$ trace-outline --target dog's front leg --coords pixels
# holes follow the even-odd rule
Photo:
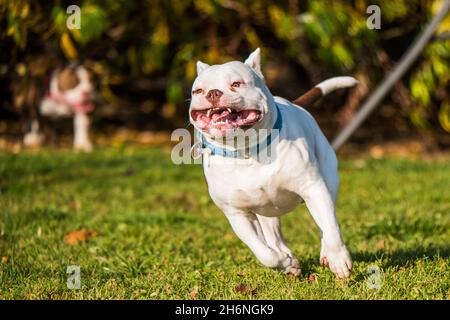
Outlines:
[[[89,118],[87,114],[83,112],[76,112],[74,116],[74,148],[80,150],[88,152],[92,150],[92,145],[89,139],[89,130],[90,122]]]
[[[335,205],[329,192],[326,185],[322,179],[313,183],[300,192],[300,196],[304,199],[309,211],[322,232],[322,238],[321,261],[328,265],[333,273],[342,278],[350,275],[352,267],[352,261],[349,253],[342,239],[340,230],[335,213]]]
[[[298,275],[300,272],[296,259],[284,252],[274,250],[268,246],[259,222],[255,214],[234,211],[225,213],[235,233],[251,250],[262,264],[268,267],[282,269],[285,273]]]

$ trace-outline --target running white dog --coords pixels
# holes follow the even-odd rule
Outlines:
[[[300,275],[300,264],[283,240],[280,223],[280,216],[294,209],[299,203],[304,202],[321,231],[321,243],[320,262],[326,265],[339,277],[349,277],[352,267],[352,259],[343,241],[335,213],[335,205],[339,182],[336,155],[314,119],[306,110],[280,97],[274,97],[266,86],[260,65],[260,50],[256,49],[244,63],[236,61],[210,66],[202,62],[197,62],[197,77],[193,84],[190,111],[190,119],[201,139],[204,158],[204,171],[211,197],[217,206],[224,212],[237,236],[248,246],[263,265],[280,269],[289,274]],[[295,101],[299,104],[307,105],[336,89],[353,86],[358,82],[352,77],[336,77],[323,82]],[[262,141],[274,151],[269,162],[259,160],[258,155]],[[235,139],[244,133],[248,138],[247,143],[237,144]],[[257,153],[251,155],[247,151],[256,147]],[[276,138],[270,129],[279,130]]]

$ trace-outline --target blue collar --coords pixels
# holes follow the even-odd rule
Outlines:
[[[272,135],[273,131],[270,131],[265,140],[265,141],[260,142],[255,146],[251,147],[249,151],[248,147],[244,150],[240,149],[236,150],[230,150],[225,148],[219,147],[211,143],[202,135],[200,131],[196,130],[196,136],[197,140],[201,142],[202,149],[208,149],[211,155],[220,155],[225,157],[240,158],[248,156],[248,154],[252,153],[256,154],[260,152],[264,148],[268,148],[272,141]],[[277,118],[272,130],[281,130],[282,126],[282,120],[281,113],[279,109],[278,105],[275,104],[277,112]]]

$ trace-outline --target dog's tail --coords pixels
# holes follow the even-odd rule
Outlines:
[[[352,77],[342,76],[344,77],[334,77],[326,80],[320,83],[313,88],[308,91],[304,94],[293,101],[293,103],[302,106],[310,106],[319,99],[324,96],[335,90],[343,88],[351,87],[359,83],[359,81]]]

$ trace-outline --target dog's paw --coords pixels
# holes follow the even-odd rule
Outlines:
[[[91,143],[89,142],[86,142],[82,143],[76,143],[74,146],[75,149],[80,151],[87,152],[91,152],[93,148]]]
[[[287,266],[284,270],[284,272],[286,275],[290,275],[295,277],[299,277],[301,274],[301,270],[299,262],[295,258],[296,263],[295,263],[292,265]]]
[[[282,270],[285,274],[290,275],[297,277],[300,276],[301,272],[300,264],[298,260],[296,258],[289,254],[283,252],[281,253],[280,254],[280,258],[279,262],[278,269]]]
[[[344,244],[336,249],[328,249],[322,242],[322,246],[320,258],[320,263],[325,266],[328,266],[335,275],[340,278],[345,278],[350,276],[352,268],[352,260],[348,251]]]
[[[44,140],[44,136],[42,134],[34,132],[30,132],[24,135],[23,144],[27,147],[38,147],[42,146]]]

